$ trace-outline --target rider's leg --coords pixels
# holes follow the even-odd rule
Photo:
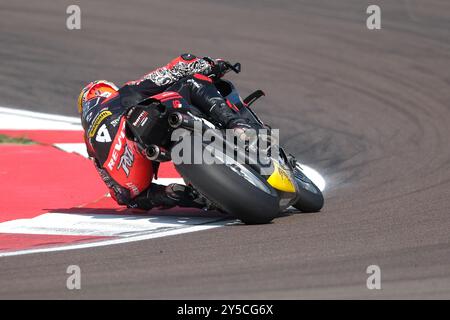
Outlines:
[[[201,74],[196,74],[180,81],[169,89],[168,90],[179,92],[189,103],[194,105],[200,109],[203,112],[219,122],[224,128],[233,128],[237,126],[247,126],[247,120],[241,117],[234,109],[233,105],[225,100],[212,83],[211,79]]]

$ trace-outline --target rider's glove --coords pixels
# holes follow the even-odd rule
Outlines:
[[[203,59],[207,61],[211,66],[211,70],[210,75],[217,79],[222,77],[230,70],[229,66],[230,64],[226,61],[222,59],[216,59],[214,60],[209,57],[204,57]]]

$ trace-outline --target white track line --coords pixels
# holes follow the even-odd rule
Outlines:
[[[88,159],[88,155],[85,143],[55,143],[54,146],[63,151],[70,153],[76,153]]]
[[[82,130],[81,125],[81,121],[79,117],[75,117],[65,116],[53,114],[38,112],[31,111],[27,110],[16,109],[10,108],[0,107],[0,114],[5,115],[16,116],[20,116],[28,118],[40,119],[45,120],[60,122],[68,123],[77,124],[79,125],[79,129]],[[46,128],[41,128],[44,129]]]
[[[194,216],[196,217],[182,216],[192,212],[200,212],[197,214],[202,214],[200,210],[194,210],[190,209],[184,210],[179,209],[180,215],[175,216],[165,215],[157,210],[152,211],[152,215],[94,214],[58,213],[48,213],[29,219],[18,219],[0,223],[0,233],[19,234],[78,236],[113,237],[129,237],[153,233],[157,233],[180,229],[210,223],[217,222],[218,218],[213,216]]]
[[[66,130],[81,131],[82,127],[79,119],[75,118],[52,115],[47,115],[47,117],[42,113],[34,113],[30,111],[17,112],[13,112],[9,109],[0,107],[0,129],[9,130]]]
[[[4,257],[22,255],[39,253],[50,252],[64,251],[69,250],[82,249],[105,246],[119,244],[127,243],[151,239],[182,234],[186,233],[206,230],[226,226],[224,225],[236,223],[234,222],[224,221],[222,222],[218,222],[212,223],[205,225],[198,225],[179,229],[156,233],[130,237],[120,238],[109,240],[105,240],[94,242],[82,244],[70,245],[48,248],[31,249],[8,252],[0,252],[0,257]]]

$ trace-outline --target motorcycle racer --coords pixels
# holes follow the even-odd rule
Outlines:
[[[243,133],[250,125],[236,113],[236,107],[222,97],[213,84],[211,78],[221,78],[228,70],[228,64],[220,59],[213,60],[209,57],[199,58],[191,54],[182,54],[167,64],[148,73],[138,80],[130,81],[120,88],[107,80],[100,80],[89,83],[81,90],[78,100],[78,111],[81,117],[87,151],[101,177],[109,189],[112,197],[121,205],[147,210],[156,207],[170,208],[174,206],[191,207],[204,207],[205,203],[191,187],[178,184],[171,184],[167,186],[151,183],[157,172],[157,166],[145,156],[138,144],[127,137],[127,117],[134,106],[146,98],[152,96],[156,99],[164,99],[177,94],[209,115],[225,128],[231,128]],[[146,115],[140,114],[136,117],[142,124]]]

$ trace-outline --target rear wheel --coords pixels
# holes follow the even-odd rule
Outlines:
[[[268,223],[280,214],[279,198],[276,192],[267,182],[264,177],[260,176],[256,171],[247,165],[238,163],[220,152],[214,149],[214,156],[218,159],[228,159],[224,162],[219,160],[214,164],[175,164],[176,168],[182,176],[192,184],[197,190],[211,201],[221,207],[224,211],[237,217],[243,222],[247,224],[259,224]]]

